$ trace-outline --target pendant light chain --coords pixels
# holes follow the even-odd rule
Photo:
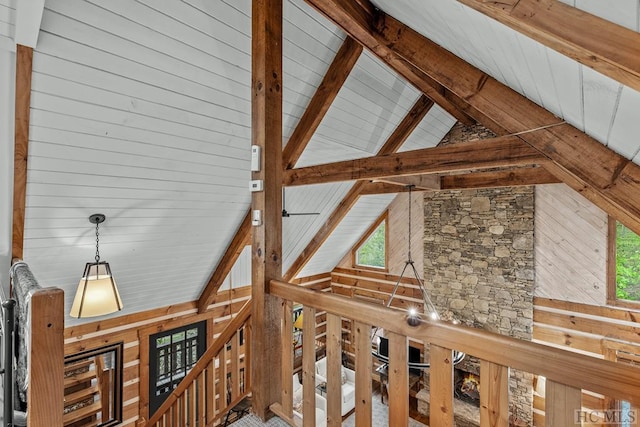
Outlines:
[[[97,264],[100,260],[99,247],[99,222],[96,222],[96,251],[95,260]]]
[[[407,185],[408,189],[409,204],[408,225],[408,262],[413,263],[412,257],[411,254],[411,240],[412,232],[411,228],[412,222],[412,189],[415,185]]]

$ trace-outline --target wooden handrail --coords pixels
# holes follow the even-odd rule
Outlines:
[[[171,393],[146,424],[148,426],[154,426],[172,406],[187,390],[191,386],[193,382],[205,369],[213,358],[217,356],[224,348],[226,344],[250,317],[252,310],[251,300],[249,299],[234,318],[230,322],[217,339],[211,344],[189,372],[176,388]]]
[[[442,322],[424,320],[417,326],[409,326],[406,313],[396,310],[364,303],[340,296],[310,290],[288,283],[274,280],[270,282],[270,290],[272,295],[313,307],[366,324],[382,326],[388,331],[420,339],[444,348],[459,350],[489,362],[544,376],[549,380],[579,389],[585,389],[640,406],[640,377],[638,368],[600,359],[540,344],[513,338],[473,328]]]

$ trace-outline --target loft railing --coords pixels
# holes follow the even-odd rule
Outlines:
[[[481,360],[480,385],[480,426],[507,427],[509,422],[508,405],[509,367],[546,377],[546,425],[555,426],[579,425],[582,389],[587,390],[610,398],[628,402],[634,407],[640,406],[640,372],[638,368],[467,327],[426,320],[413,327],[408,324],[406,313],[326,293],[318,292],[280,281],[271,281],[270,293],[285,300],[283,318],[282,380],[283,390],[281,402],[271,405],[273,411],[292,425],[301,424],[292,415],[292,376],[290,326],[292,300],[303,305],[305,323],[303,330],[313,330],[316,310],[327,311],[326,341],[327,363],[327,426],[341,426],[340,372],[341,354],[341,318],[351,319],[355,338],[356,406],[356,426],[371,426],[371,383],[372,361],[370,334],[373,326],[383,327],[389,338],[389,420],[393,420],[393,425],[408,425],[409,414],[407,354],[406,349],[408,336],[430,344],[430,426],[454,426],[452,357],[454,349],[476,357]],[[304,340],[303,345],[303,414],[315,414],[315,351],[313,340]],[[303,426],[315,426],[315,417],[303,416]]]
[[[207,426],[212,425],[229,410],[250,393],[250,330],[251,300],[249,300],[227,326],[161,406],[149,420],[145,426],[164,427]]]

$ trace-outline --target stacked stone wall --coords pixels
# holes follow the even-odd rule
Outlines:
[[[429,294],[441,314],[450,311],[453,316],[467,325],[525,340],[531,340],[533,323],[534,250],[534,187],[511,188],[456,191],[441,191],[425,195],[424,279]],[[510,387],[512,424],[532,425],[532,376],[527,373],[511,370]]]

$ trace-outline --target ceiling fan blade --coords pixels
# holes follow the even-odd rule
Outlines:
[[[307,213],[287,213],[288,216],[301,215],[318,215],[321,213],[315,212],[316,213],[309,212],[305,212]]]

